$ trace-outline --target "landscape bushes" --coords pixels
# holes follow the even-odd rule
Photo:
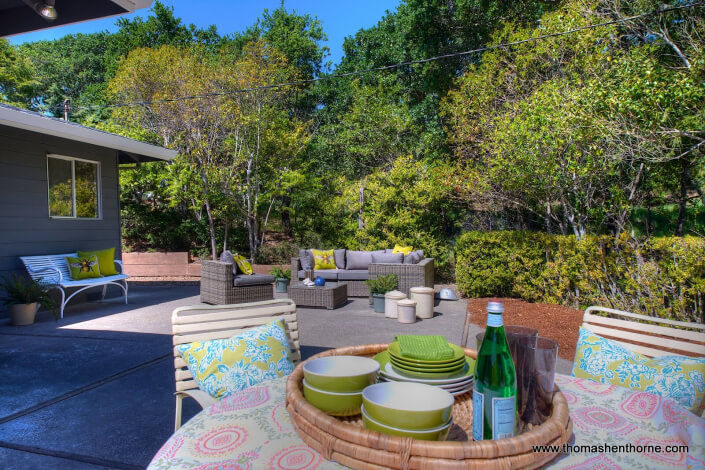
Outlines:
[[[705,321],[705,239],[698,237],[667,237],[639,239],[624,235],[617,238],[609,236],[586,236],[579,240],[575,237],[532,232],[510,231],[468,232],[459,237],[456,249],[456,279],[459,291],[471,297],[507,296],[518,297],[531,301],[563,304],[579,308],[591,305],[600,305],[665,318],[687,321]]]

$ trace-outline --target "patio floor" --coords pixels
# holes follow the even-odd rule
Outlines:
[[[174,389],[170,317],[173,308],[199,303],[197,285],[149,284],[131,283],[128,306],[116,298],[68,306],[63,320],[55,322],[49,313],[41,312],[35,325],[14,328],[5,320],[0,320],[0,373],[3,378],[0,396],[0,461],[4,469],[36,468],[53,469],[144,468],[162,444],[173,433]],[[460,343],[466,307],[465,301],[437,303],[434,318],[405,326],[373,312],[366,299],[352,298],[344,307],[334,310],[299,307],[298,312],[303,358],[332,347],[390,341],[398,333],[443,334],[451,342]],[[193,400],[184,400],[184,421],[200,410]],[[570,373],[570,362],[560,359],[559,372]],[[473,326],[469,346],[474,347],[474,337],[481,327]]]

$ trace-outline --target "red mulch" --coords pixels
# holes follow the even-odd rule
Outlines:
[[[504,318],[504,325],[519,325],[537,329],[540,336],[547,337],[559,343],[558,355],[562,358],[573,361],[578,338],[579,328],[582,323],[583,311],[567,307],[550,304],[531,303],[523,300],[507,298],[475,298],[468,300],[468,311],[471,315],[470,322],[484,328],[487,321],[486,305],[488,301],[502,301],[505,307]]]

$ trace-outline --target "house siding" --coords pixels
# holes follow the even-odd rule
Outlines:
[[[52,254],[116,247],[116,257],[120,258],[120,221],[118,187],[118,154],[116,150],[0,125],[0,275],[7,275],[11,272],[25,270],[18,256]],[[67,219],[50,218],[48,213],[47,154],[56,154],[93,161],[100,162],[102,219],[93,220]]]

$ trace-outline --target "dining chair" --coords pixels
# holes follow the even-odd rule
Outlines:
[[[200,305],[180,307],[172,311],[173,352],[174,356],[176,396],[175,431],[181,426],[182,412],[182,402],[185,397],[190,397],[197,401],[203,409],[211,405],[218,400],[199,388],[187,366],[177,350],[177,345],[198,341],[229,338],[259,326],[281,318],[284,322],[289,342],[292,361],[297,364],[301,359],[296,310],[296,305],[289,299],[274,299],[256,302],[227,305]]]
[[[666,356],[675,354],[693,357],[705,357],[705,324],[679,321],[654,317],[598,306],[590,306],[584,311],[582,327],[598,335],[608,337],[631,351],[636,352],[648,357]],[[705,401],[697,413],[705,417]],[[612,316],[598,315],[592,312],[605,312]]]

